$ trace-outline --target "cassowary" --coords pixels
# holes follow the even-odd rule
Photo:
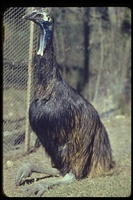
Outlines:
[[[53,43],[53,36],[54,20],[51,14],[47,9],[38,8],[23,17],[34,22],[41,28],[40,45],[37,53],[36,68],[37,79],[36,88],[34,99],[31,103],[29,110],[29,119],[31,127],[36,134],[45,149],[46,153],[50,156],[53,167],[47,168],[29,163],[23,165],[18,171],[16,178],[16,185],[21,185],[24,179],[33,172],[38,172],[55,176],[61,175],[62,177],[48,183],[46,182],[36,183],[31,187],[27,189],[29,196],[33,193],[41,197],[46,188],[56,185],[67,183],[71,183],[72,181],[92,176],[111,173],[109,172],[113,170],[115,164],[113,160],[111,147],[107,132],[99,117],[98,113],[94,107],[77,91],[69,85],[66,82],[62,77],[57,66]]]

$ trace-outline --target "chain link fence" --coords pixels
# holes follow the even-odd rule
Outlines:
[[[31,44],[30,39],[32,36],[32,46],[36,51],[37,41],[37,31],[32,23],[31,27],[27,21],[22,20],[22,16],[26,13],[27,8],[13,8],[11,7],[4,12],[3,22],[4,32],[4,44],[3,49],[4,47],[3,56],[3,148],[4,152],[18,149],[23,151],[24,149],[25,132],[27,124],[26,123],[26,118],[27,112],[26,114],[28,104],[27,99],[27,95],[30,91],[27,92],[28,83],[29,75],[33,74],[28,68],[30,63],[32,63],[32,59],[33,49],[30,54],[30,46]],[[33,36],[32,29],[34,29],[34,34]],[[31,84],[31,92],[33,88]]]
[[[93,103],[101,115],[104,113],[110,113],[111,110],[117,110],[120,106],[120,102],[124,95],[126,90],[130,100],[130,71],[131,65],[130,61],[131,53],[130,36],[126,40],[126,36],[121,33],[121,18],[124,19],[125,8],[120,12],[122,16],[116,15],[118,19],[111,19],[109,13],[115,11],[105,8],[77,8],[55,8],[56,11],[54,39],[57,61],[60,71],[69,84],[80,91],[87,99]],[[3,57],[3,149],[5,153],[11,151],[17,151],[26,152],[29,141],[28,134],[32,132],[30,129],[28,119],[28,108],[34,94],[34,57],[38,48],[38,38],[39,32],[37,26],[30,22],[22,19],[22,16],[27,12],[27,8],[23,7],[24,8],[11,7],[4,12],[3,19],[4,34]],[[30,143],[30,147],[35,143],[36,138],[31,139],[34,134],[30,134],[30,138],[31,142],[33,139],[33,144]],[[86,66],[90,66],[87,69]]]

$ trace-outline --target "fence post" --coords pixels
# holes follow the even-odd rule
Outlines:
[[[29,119],[29,108],[31,99],[31,95],[32,81],[32,65],[33,49],[33,43],[34,27],[34,23],[30,23],[30,31],[29,46],[29,52],[28,67],[28,73],[27,88],[27,101],[26,106],[27,104],[26,108],[27,106],[26,111],[26,117],[25,132],[25,146],[24,153],[28,153],[29,152],[30,144],[30,134]]]

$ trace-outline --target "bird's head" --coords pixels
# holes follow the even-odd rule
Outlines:
[[[23,19],[25,19],[30,20],[39,25],[42,29],[46,28],[50,29],[48,28],[53,28],[50,26],[53,26],[53,18],[51,14],[48,10],[49,9],[42,8],[38,8],[36,9],[35,9],[30,12],[24,16],[23,15]]]
[[[30,12],[24,16],[23,15],[23,19],[30,20],[37,24],[38,25],[39,25],[42,31],[42,34],[40,40],[40,45],[39,50],[37,54],[42,56],[43,55],[43,51],[44,51],[46,47],[52,39],[53,31],[53,25],[54,21],[52,16],[50,12],[49,13],[48,9],[42,8],[38,8]]]

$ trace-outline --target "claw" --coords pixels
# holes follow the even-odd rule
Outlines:
[[[36,195],[36,197],[40,197],[44,194],[45,190],[49,187],[48,186],[41,183],[35,183],[35,184],[27,188],[26,191],[27,195],[30,196]]]
[[[29,164],[24,164],[19,170],[17,173],[16,178],[16,186],[22,185],[21,184],[25,181],[23,179],[30,176],[32,171],[31,170],[31,164],[27,163]]]

